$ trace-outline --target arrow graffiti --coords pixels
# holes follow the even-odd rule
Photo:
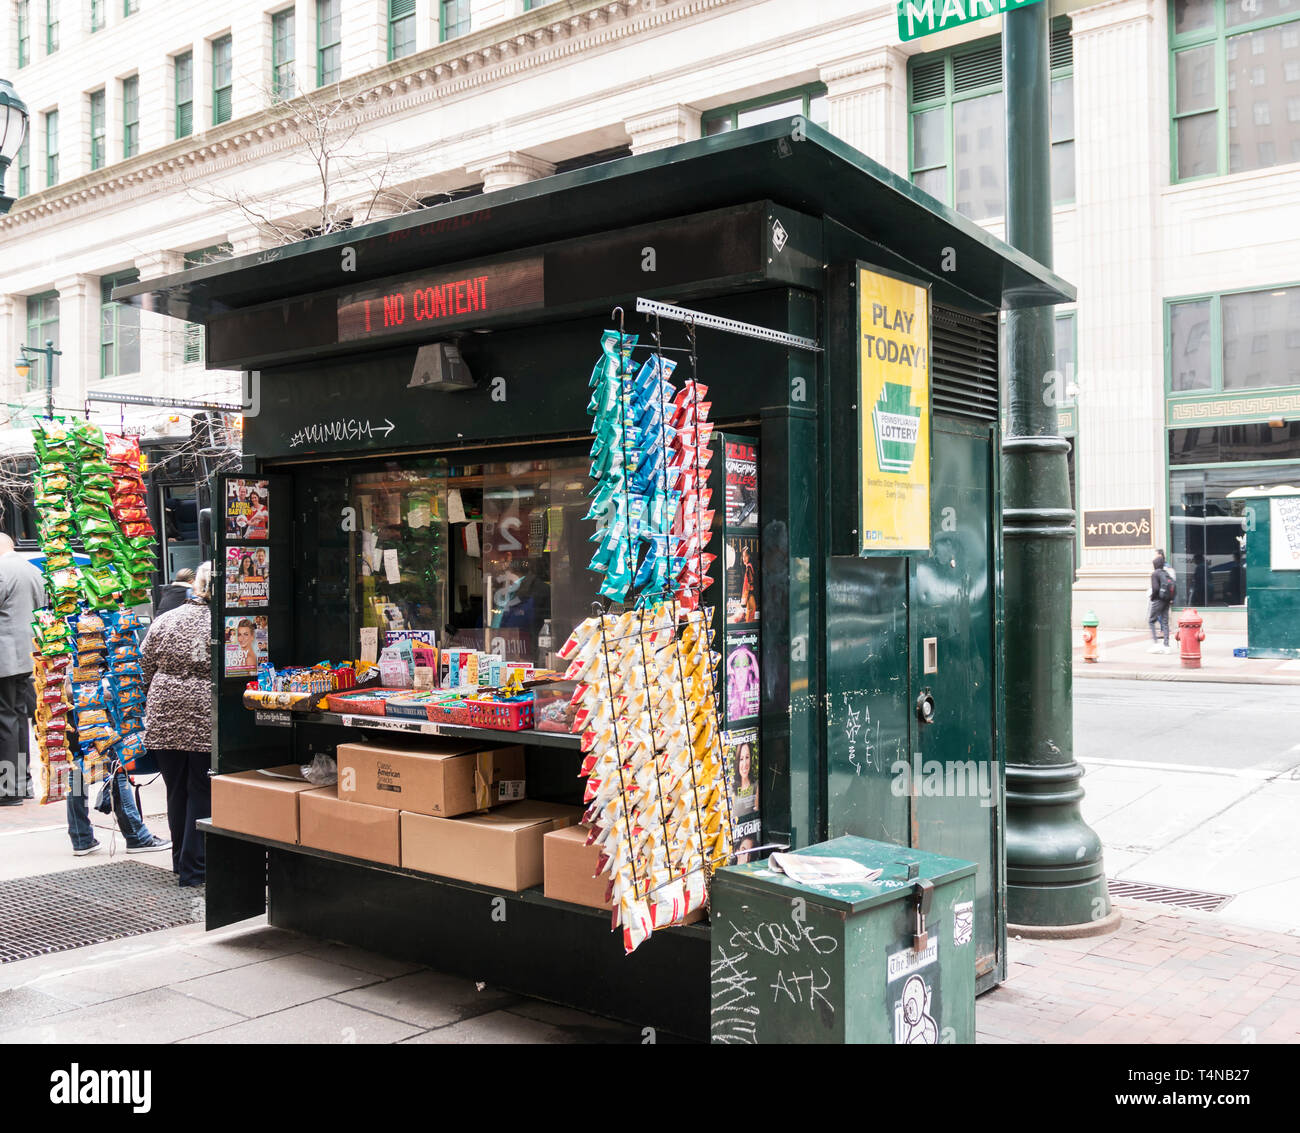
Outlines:
[[[289,439],[289,448],[296,448],[305,444],[315,445],[324,443],[370,439],[381,434],[386,438],[395,428],[395,424],[387,418],[381,423],[353,418],[319,422],[299,428]]]

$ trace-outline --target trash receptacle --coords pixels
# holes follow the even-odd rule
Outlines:
[[[969,1043],[974,1041],[975,953],[973,942],[975,864],[848,835],[796,851],[793,856],[845,859],[881,873],[875,880],[830,884],[797,882],[767,861],[726,868],[714,874],[711,891],[711,1035],[713,1042],[770,1043]]]

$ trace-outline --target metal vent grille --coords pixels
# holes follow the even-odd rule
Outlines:
[[[994,84],[998,84],[1002,81],[1001,40],[996,40],[979,50],[953,56],[953,80],[955,93],[961,93]]]
[[[919,103],[943,98],[946,94],[945,60],[942,56],[936,59],[912,64],[912,103]]]
[[[1228,895],[1126,881],[1108,880],[1108,889],[1111,897],[1165,904],[1209,912],[1214,912],[1224,907],[1233,897]]]
[[[203,919],[203,888],[179,888],[171,871],[129,861],[16,879],[0,881],[0,964],[192,923]]]
[[[1051,31],[1050,46],[1050,68],[1055,69],[1072,66],[1073,60],[1071,26],[1068,21],[1054,24]]]
[[[986,421],[996,421],[999,411],[998,384],[998,336],[996,316],[979,317],[937,306],[933,315],[932,340],[932,401],[934,411]]]

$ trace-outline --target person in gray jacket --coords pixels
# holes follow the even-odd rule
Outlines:
[[[20,805],[30,795],[28,726],[31,682],[33,637],[31,626],[34,611],[47,603],[41,572],[17,552],[11,536],[0,532],[0,806]]]

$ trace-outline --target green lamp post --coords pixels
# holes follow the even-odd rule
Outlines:
[[[15,198],[4,195],[4,182],[9,166],[18,153],[25,139],[29,121],[27,108],[7,79],[0,79],[0,215],[8,212]]]
[[[1056,926],[1072,935],[1111,929],[1117,919],[1110,907],[1100,839],[1080,815],[1082,769],[1073,758],[1072,665],[1070,626],[1074,516],[1068,482],[1068,441],[1058,435],[1057,405],[1044,394],[1047,375],[1054,370],[1053,310],[1042,306],[1009,310],[1005,335],[1009,378],[1009,419],[1003,461],[1007,735],[1006,800],[1007,921],[1014,926]],[[1049,4],[1036,3],[1005,12],[1003,30],[1007,139],[1007,241],[1049,268],[1053,260],[1050,161]]]
[[[20,345],[18,358],[14,362],[15,371],[18,377],[25,382],[29,376],[31,368],[31,356],[44,356],[45,362],[46,418],[53,418],[54,356],[61,356],[61,351],[54,348],[53,341],[47,339],[44,348],[31,347]]]

